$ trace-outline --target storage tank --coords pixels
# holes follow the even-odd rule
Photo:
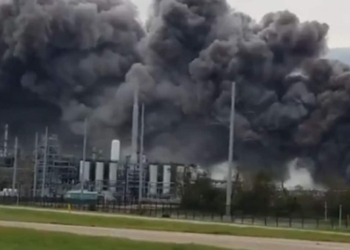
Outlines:
[[[112,192],[116,192],[117,176],[118,165],[119,164],[115,163],[120,161],[120,152],[121,144],[119,140],[113,140],[111,146],[111,161],[115,161],[109,164],[109,190]]]
[[[169,165],[164,165],[163,168],[163,194],[170,194],[171,178],[171,166]]]
[[[110,163],[109,166],[109,190],[112,192],[116,192],[117,177],[117,173],[118,165],[117,163]]]
[[[158,175],[158,166],[156,165],[150,165],[149,168],[149,195],[156,195],[157,193]]]
[[[84,168],[85,166],[84,175],[84,180],[88,182],[90,181],[90,169],[91,163],[89,161],[85,161]]]
[[[121,144],[119,140],[113,140],[111,146],[111,161],[119,161],[120,159],[120,152]]]
[[[103,189],[104,172],[104,163],[102,162],[97,162],[96,165],[96,175],[95,173],[96,190],[97,192],[101,192]]]
[[[79,172],[79,178],[80,182],[82,182],[84,178],[83,175],[82,177],[84,167],[83,162],[84,161],[80,161]]]
[[[90,181],[90,162],[86,161],[85,160],[85,165],[83,161],[80,161],[80,181],[83,176],[83,181],[86,182]],[[84,173],[84,176],[81,175]]]

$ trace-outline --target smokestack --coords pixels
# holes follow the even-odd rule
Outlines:
[[[228,169],[226,197],[226,216],[230,217],[231,215],[232,191],[232,176],[234,165],[233,167],[234,155],[234,127],[235,119],[234,121],[235,115],[235,111],[236,91],[236,83],[234,82],[232,83],[231,92],[231,103],[230,124],[230,129],[229,146]]]
[[[7,147],[8,143],[8,132],[9,128],[8,124],[5,125],[4,140],[4,149],[3,153],[4,157],[7,157],[8,145]]]
[[[139,103],[138,105],[139,99],[139,88],[137,84],[134,92],[134,99],[133,112],[132,131],[132,149],[130,163],[133,164],[137,164],[137,160],[138,140],[138,129],[139,109]]]
[[[143,158],[144,150],[144,124],[145,110],[145,106],[146,105],[142,104],[141,113],[141,122],[140,141],[140,145],[139,164],[139,202],[143,201],[142,200],[143,184],[143,167],[144,167],[143,163],[144,157]]]

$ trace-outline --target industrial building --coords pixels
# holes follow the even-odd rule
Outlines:
[[[35,146],[32,157],[21,157],[17,154],[19,164],[15,168],[15,159],[13,150],[5,150],[1,149],[0,162],[0,167],[6,175],[6,186],[2,187],[3,189],[16,188],[23,186],[26,190],[25,195],[32,195],[38,197],[59,197],[71,190],[77,190],[81,188],[81,184],[83,181],[83,190],[90,191],[94,191],[112,198],[125,200],[138,199],[141,185],[141,192],[143,200],[160,200],[179,199],[181,196],[181,187],[185,184],[186,180],[192,182],[206,173],[194,165],[187,165],[170,163],[166,164],[148,162],[147,157],[142,156],[142,164],[136,163],[135,165],[128,156],[125,160],[121,159],[121,143],[117,140],[113,140],[111,144],[111,156],[108,160],[92,155],[84,161],[80,158],[76,157],[63,155],[61,149],[58,136],[47,132],[45,135],[37,136]],[[22,180],[23,169],[26,169],[26,182],[24,187]],[[1,144],[3,148],[8,142]],[[19,193],[24,195],[24,190]],[[5,157],[3,152],[7,152]],[[5,177],[4,173],[1,177]]]
[[[125,161],[121,161],[120,156],[120,142],[114,139],[111,146],[111,159],[108,161],[88,159],[85,162],[80,160],[80,175],[84,184],[84,190],[93,191],[112,194],[114,198],[127,200],[134,199],[138,199],[141,185],[142,199],[174,199],[179,198],[180,194],[179,190],[186,180],[193,181],[206,173],[200,170],[194,165],[185,166],[180,164],[168,164],[152,163],[148,162],[145,156],[143,157],[142,164],[133,164],[129,161],[130,157]]]
[[[57,135],[44,135],[40,137],[34,152],[34,159],[35,175],[33,187],[33,193],[37,196],[57,196],[71,189],[79,180],[78,165],[79,161],[75,158],[62,155]]]
[[[63,196],[69,191],[81,190],[81,192],[96,192],[111,199],[120,199],[124,200],[139,199],[178,199],[181,195],[181,187],[188,181],[193,181],[206,173],[194,165],[187,165],[170,163],[166,164],[148,162],[147,158],[143,153],[144,115],[146,114],[143,106],[139,117],[138,90],[136,90],[134,97],[131,155],[125,159],[121,159],[121,143],[118,139],[111,142],[111,147],[110,160],[102,159],[95,157],[95,153],[90,157],[86,157],[87,137],[87,121],[85,121],[83,152],[83,159],[72,156],[66,156],[62,154],[58,136],[53,134],[50,135],[46,127],[45,135],[39,136],[37,133],[35,141],[35,149],[31,158],[30,168],[32,171],[30,183],[25,190],[30,190],[32,195],[36,197],[52,197]],[[5,125],[4,142],[0,144],[0,164],[3,162],[8,168],[12,168],[12,173],[11,184],[8,188],[12,187],[12,189],[19,187],[17,171],[19,155],[18,143],[15,143],[15,153],[12,157],[8,157],[8,125]]]

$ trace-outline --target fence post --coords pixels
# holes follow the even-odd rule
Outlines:
[[[290,214],[289,223],[289,227],[292,228],[292,216]]]
[[[302,214],[302,228],[304,228],[304,223],[305,217],[304,219],[304,214]]]

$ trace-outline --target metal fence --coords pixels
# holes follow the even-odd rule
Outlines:
[[[190,220],[208,222],[230,223],[246,225],[306,229],[315,229],[350,230],[350,211],[343,211],[340,205],[339,216],[335,217],[320,216],[308,217],[304,216],[302,212],[298,214],[292,214],[288,216],[284,213],[277,211],[272,213],[268,213],[264,216],[244,213],[243,211],[237,211],[231,210],[231,216],[226,217],[224,213],[210,212],[195,210],[182,209],[180,205],[176,203],[162,202],[144,202],[140,204],[137,200],[119,200],[109,201],[99,200],[95,202],[87,204],[76,202],[68,201],[61,197],[55,198],[12,197],[0,197],[0,205],[7,206],[16,206],[53,209],[61,209],[68,210],[68,207],[74,211],[84,211],[132,215],[162,218],[168,218],[182,220]]]

